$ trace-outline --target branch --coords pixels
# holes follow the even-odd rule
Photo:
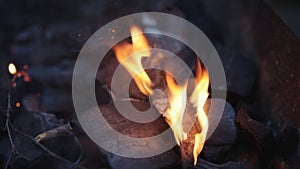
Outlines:
[[[67,134],[65,133],[70,133],[70,130],[72,130],[72,128],[70,124],[71,123],[67,123],[67,124],[61,126],[53,129],[49,130],[37,135],[35,138],[35,139],[37,142],[41,142],[49,139],[52,138],[62,135]]]
[[[17,133],[29,139],[50,155],[55,158],[70,165],[70,169],[76,166],[81,169],[86,169],[86,168],[78,164],[81,160],[82,156],[82,147],[77,137],[74,135],[75,138],[80,147],[80,155],[78,159],[74,162],[72,162],[58,155],[50,150],[38,141],[46,140],[44,139],[52,138],[55,134],[72,129],[69,123],[66,125],[45,132],[37,136],[38,138],[36,139],[30,135],[27,134],[15,128],[10,119],[10,114],[12,109],[11,104],[11,91],[12,87],[15,82],[16,79],[22,75],[20,73],[16,73],[13,77],[11,81],[10,85],[8,89],[7,105],[6,114],[6,120],[5,127],[7,131],[10,144],[12,149],[4,169],[7,169],[9,165],[11,159],[13,155],[14,154],[18,153],[18,152],[14,144],[13,139],[11,133],[11,128]]]
[[[14,124],[9,123],[11,128],[17,133],[31,140],[32,141],[42,149],[47,152],[47,153],[53,157],[54,157],[63,162],[67,163],[72,166],[76,166],[81,169],[86,169],[86,168],[80,165],[76,164],[76,163],[78,160],[75,162],[71,162],[71,161],[64,158],[58,155],[50,150],[42,144],[39,142],[33,137],[32,136],[25,133],[19,130],[12,125]]]

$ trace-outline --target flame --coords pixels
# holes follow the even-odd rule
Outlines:
[[[11,62],[8,66],[8,69],[9,73],[13,75],[17,73],[17,71],[16,66],[12,63]]]
[[[149,77],[143,68],[143,66],[141,60],[144,57],[149,57],[151,54],[150,47],[146,39],[142,34],[142,32],[138,27],[134,26],[131,29],[131,34],[132,44],[127,43],[123,43],[116,46],[113,49],[118,61],[124,66],[133,78],[137,85],[139,89],[144,95],[148,95],[152,94],[153,90],[152,89],[152,83]]]
[[[205,103],[209,94],[208,92],[209,80],[209,76],[207,70],[205,69],[202,70],[201,65],[199,60],[197,60],[196,84],[196,86],[190,98],[190,102],[192,103],[194,107],[197,107],[197,119],[199,124],[201,128],[201,132],[196,134],[195,135],[195,143],[193,152],[194,160],[194,165],[196,165],[198,156],[202,150],[204,145],[208,129],[208,124],[209,126],[207,115],[203,109]]]
[[[183,85],[179,86],[171,76],[166,72],[166,79],[168,90],[168,95],[169,107],[163,113],[166,121],[170,126],[173,131],[175,139],[178,145],[187,138],[187,133],[184,132],[182,124],[184,112],[186,107],[187,101],[190,101],[196,110],[197,120],[201,128],[201,132],[198,132],[194,135],[195,139],[195,143],[193,152],[194,160],[194,165],[196,165],[198,156],[202,150],[204,145],[208,129],[208,118],[203,108],[204,105],[208,97],[209,76],[207,70],[202,69],[199,58],[197,61],[197,69],[195,83],[195,87],[189,99],[187,99],[187,82]],[[153,84],[151,80],[145,71],[142,64],[142,58],[151,56],[151,49],[146,39],[143,35],[141,30],[138,27],[134,26],[130,29],[131,35],[132,44],[126,42],[116,45],[113,50],[119,63],[123,65],[133,78],[137,85],[139,89],[144,95],[148,96],[153,93]]]
[[[175,139],[178,145],[180,145],[180,142],[186,139],[187,135],[183,130],[182,121],[185,108],[186,104],[187,96],[186,92],[187,88],[187,83],[182,87],[178,86],[170,75],[166,73],[166,78],[167,84],[169,91],[169,102],[170,106],[166,110],[166,115],[165,115],[167,123],[170,125],[173,131]]]

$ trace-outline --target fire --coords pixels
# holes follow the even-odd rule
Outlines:
[[[187,91],[187,83],[182,87],[178,86],[173,79],[169,74],[166,74],[166,78],[167,84],[169,91],[169,102],[170,106],[166,110],[166,115],[165,115],[167,123],[170,125],[174,133],[175,139],[178,145],[180,145],[180,142],[186,139],[187,135],[183,130],[182,121],[185,108],[186,104],[187,96],[186,89]]]
[[[202,72],[202,70],[201,65],[199,59],[197,62],[196,82],[196,86],[190,98],[190,102],[197,108],[197,119],[200,126],[202,130],[201,133],[197,133],[195,136],[195,144],[193,152],[194,160],[194,165],[196,165],[198,156],[202,150],[204,145],[208,129],[208,119],[207,115],[203,109],[205,103],[209,94],[208,91],[209,81],[209,77],[208,72],[204,68]]]
[[[12,63],[11,62],[8,66],[9,73],[13,75],[17,73],[17,70],[14,64]]]
[[[125,42],[121,44],[114,47],[114,52],[118,61],[124,66],[131,75],[136,83],[139,89],[143,94],[148,95],[152,94],[153,90],[152,89],[152,83],[149,77],[143,68],[143,66],[141,60],[144,57],[149,57],[151,54],[150,47],[146,39],[142,34],[142,32],[138,27],[134,26],[131,29],[131,34],[132,44],[126,43]]]
[[[197,132],[194,137],[195,137],[195,143],[193,152],[194,160],[194,165],[196,165],[198,156],[202,150],[205,142],[206,136],[208,129],[208,118],[203,108],[204,105],[208,97],[209,76],[207,71],[201,67],[200,61],[198,59],[197,65],[197,69],[195,83],[195,87],[190,97],[188,99],[187,92],[187,82],[183,85],[178,85],[172,77],[166,72],[166,79],[168,91],[168,99],[169,105],[163,113],[166,121],[170,126],[173,131],[175,139],[178,145],[187,138],[187,133],[184,132],[182,124],[183,117],[187,102],[189,101],[195,109],[197,117],[197,121],[201,128],[201,132]],[[123,65],[133,78],[137,85],[139,89],[144,95],[148,96],[153,93],[153,84],[151,80],[145,71],[142,64],[142,58],[151,56],[151,49],[146,39],[143,35],[141,30],[137,27],[133,26],[130,31],[131,31],[131,36],[132,44],[124,42],[115,46],[113,50],[119,63]]]

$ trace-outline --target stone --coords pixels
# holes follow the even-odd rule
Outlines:
[[[206,140],[204,148],[202,152],[203,156],[210,161],[215,161],[220,158],[224,157],[235,143],[237,139],[237,128],[235,124],[235,118],[236,114],[232,106],[227,102],[226,101],[224,111],[221,119],[216,129],[211,136]],[[207,111],[211,102],[215,102],[217,104],[213,104],[217,106],[218,106],[218,103],[221,103],[225,101],[222,99],[208,99],[205,105],[204,109]],[[214,122],[215,117],[209,114],[209,120],[210,122]],[[212,114],[217,114],[219,113],[213,112],[209,112]]]

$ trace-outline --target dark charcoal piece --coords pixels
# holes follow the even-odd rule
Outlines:
[[[97,83],[95,85],[95,90],[96,98],[98,105],[104,104],[108,104],[110,99],[110,96],[107,90],[105,89]]]
[[[227,162],[223,164],[216,164],[209,162],[206,161],[202,159],[198,159],[199,161],[195,167],[191,167],[188,169],[245,169],[245,168],[242,163],[236,162],[232,162],[234,161]]]
[[[275,159],[273,163],[274,163],[273,166],[274,164],[274,169],[289,169],[287,165],[287,162],[282,159]]]
[[[292,155],[292,156],[282,159],[284,158],[276,158],[273,162],[274,169],[298,169],[300,165],[300,157],[297,155]]]
[[[97,72],[96,79],[100,85],[102,85],[107,84],[110,88],[110,82],[111,84],[112,77],[115,71],[115,70],[119,64],[119,63],[114,54],[112,51],[109,51],[103,59],[100,64],[99,68]]]
[[[300,165],[300,157],[296,155],[294,155],[292,156],[287,159],[287,163],[288,169],[298,169]]]
[[[268,165],[269,161],[272,157],[274,154],[274,138],[271,129],[268,128],[262,124],[252,119],[248,116],[247,111],[243,108],[241,108],[238,112],[236,118],[236,123],[241,132],[241,135],[242,139],[250,145],[255,147],[259,153],[260,158],[261,162],[261,167],[264,168]]]
[[[238,143],[234,145],[230,151],[224,158],[223,156],[223,161],[219,162],[222,163],[223,163],[227,161],[235,161],[241,163],[245,168],[246,169],[259,169],[260,167],[260,163],[258,155],[257,150],[253,149],[253,147],[248,145],[246,145],[243,143]]]
[[[229,103],[224,100],[220,99],[209,99],[206,103],[204,109],[205,109],[207,113],[209,109],[208,103],[213,102],[217,105],[222,105],[217,103],[222,103],[226,102],[225,105],[224,111],[220,122],[210,138],[206,141],[202,154],[204,155],[204,157],[210,161],[215,161],[220,158],[222,159],[227,156],[226,155],[232,146],[236,142],[237,136],[237,129],[235,123],[235,118],[236,114],[233,108]],[[209,119],[212,123],[216,117],[214,117],[210,114],[217,114],[217,112],[212,111],[209,115]]]
[[[154,136],[159,134],[169,128],[164,119],[161,117],[149,123],[136,123],[129,120],[123,117],[116,109],[113,104],[109,104],[105,105],[99,105],[102,114],[110,126],[120,133],[131,137],[142,138]],[[180,157],[174,150],[170,150],[162,154],[155,156],[147,158],[130,158],[122,157],[118,156],[99,148],[100,152],[105,158],[112,169],[138,169],[142,168],[147,169],[160,169],[168,166],[179,165],[180,161]],[[138,110],[145,110],[149,107],[149,103],[145,102],[140,102],[134,101],[133,104]],[[97,114],[92,114],[93,108],[86,113],[92,116],[97,116]],[[116,144],[113,140],[110,144]]]

